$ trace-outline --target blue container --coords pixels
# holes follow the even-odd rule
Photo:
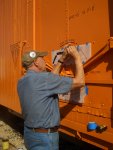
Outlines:
[[[91,130],[95,130],[97,128],[97,124],[94,122],[89,122],[87,126],[88,129]]]

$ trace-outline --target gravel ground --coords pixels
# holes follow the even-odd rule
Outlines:
[[[2,139],[8,139],[10,144],[10,149],[8,150],[26,150],[25,145],[24,147],[23,132],[23,120],[20,118],[8,112],[6,108],[0,106],[0,150],[2,150]],[[64,135],[60,134],[60,141],[59,148],[60,146],[59,150],[101,150],[98,148],[93,146],[88,144],[88,143],[78,141],[74,143],[67,141],[67,139],[63,138],[63,136]]]
[[[2,139],[5,140],[7,140],[8,139],[10,144],[10,148],[11,150],[15,150],[21,148],[22,150],[26,150],[26,149],[24,145],[24,141],[22,135],[7,124],[5,122],[1,121],[0,122],[0,136],[1,142],[0,142],[2,146]]]

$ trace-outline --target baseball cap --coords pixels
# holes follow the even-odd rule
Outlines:
[[[27,68],[31,65],[33,61],[37,59],[39,57],[47,56],[48,52],[38,51],[34,50],[30,50],[30,51],[25,52],[22,57],[22,66],[26,68]]]

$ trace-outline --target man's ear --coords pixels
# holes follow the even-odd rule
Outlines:
[[[38,66],[38,61],[34,61],[34,64],[37,68]]]

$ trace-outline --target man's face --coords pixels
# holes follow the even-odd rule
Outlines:
[[[46,63],[43,57],[38,57],[35,62],[37,64],[40,71],[46,71]]]

